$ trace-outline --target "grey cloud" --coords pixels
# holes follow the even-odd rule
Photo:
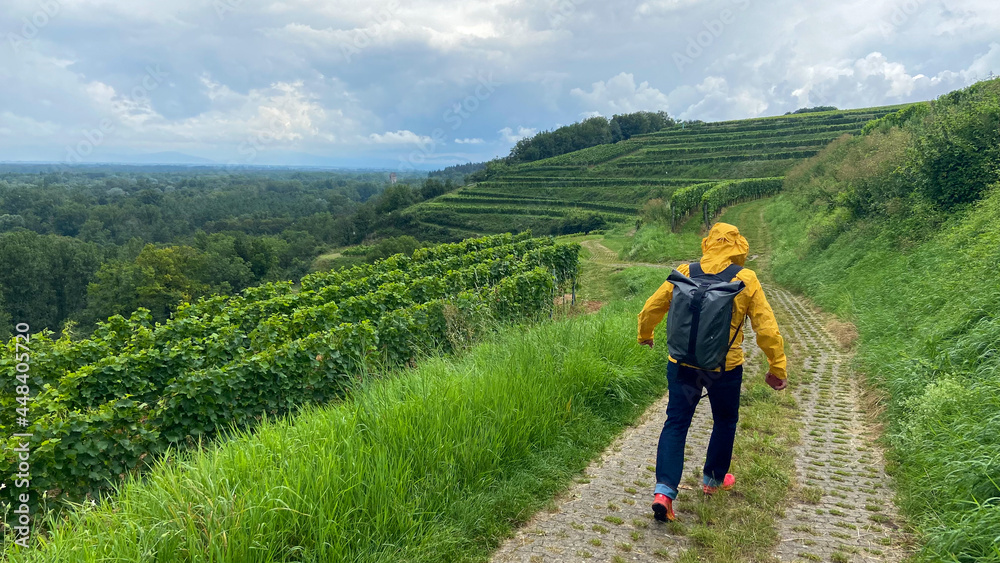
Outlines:
[[[365,163],[408,159],[413,146],[388,140],[439,138],[443,140],[422,160],[435,163],[484,159],[506,153],[522,132],[542,130],[592,114],[665,109],[676,117],[711,120],[777,114],[806,105],[864,106],[927,99],[985,77],[1000,68],[1000,5],[990,0],[846,0],[837,4],[815,0],[617,0],[471,1],[458,4],[431,0],[339,0],[321,3],[305,0],[137,0],[126,4],[94,0],[6,0],[0,26],[0,159],[57,158],[106,119],[116,126],[91,157],[100,158],[100,150],[146,152],[181,150],[225,162],[259,143],[258,163],[285,150]],[[139,100],[130,94],[146,79],[149,67],[159,68],[169,76]],[[496,89],[480,100],[481,75],[491,75]],[[26,20],[49,18],[32,33],[24,33]],[[52,15],[37,16],[42,5],[59,6]],[[678,66],[676,54],[691,60]]]

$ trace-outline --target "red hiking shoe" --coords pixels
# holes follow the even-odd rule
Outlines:
[[[719,487],[714,487],[707,485],[703,485],[703,490],[704,494],[709,495],[713,494],[718,491],[719,488],[723,490],[731,490],[734,486],[736,481],[734,475],[727,473],[724,478],[722,485]]]
[[[659,521],[663,522],[670,521],[675,521],[676,517],[672,508],[672,499],[662,494],[656,494],[654,497],[654,502],[652,505],[652,509],[654,513],[654,518]]]

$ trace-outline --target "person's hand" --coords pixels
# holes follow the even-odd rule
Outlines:
[[[643,340],[638,344],[642,345],[647,346],[652,349],[654,346],[654,340],[652,339],[646,339],[648,340]]]
[[[766,376],[765,381],[773,390],[779,391],[785,389],[787,386],[787,380],[779,378],[772,373],[768,372]]]

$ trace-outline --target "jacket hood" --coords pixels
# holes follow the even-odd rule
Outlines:
[[[740,233],[737,227],[724,223],[717,223],[711,227],[708,234],[702,241],[703,256],[700,262],[704,271],[711,273],[717,273],[734,263],[744,267],[749,250],[749,243]]]

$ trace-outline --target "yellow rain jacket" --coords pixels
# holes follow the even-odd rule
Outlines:
[[[762,286],[753,270],[743,268],[735,278],[744,282],[746,288],[734,299],[734,312],[731,326],[730,339],[737,336],[727,355],[725,370],[731,370],[744,363],[744,356],[742,348],[743,334],[734,335],[745,316],[749,316],[752,328],[756,334],[756,342],[769,360],[770,372],[780,379],[786,379],[787,375],[783,339],[779,331],[773,311],[765,297]],[[700,262],[704,272],[712,274],[721,272],[732,263],[744,266],[750,246],[735,226],[718,222],[711,229],[708,235],[702,242],[703,255]],[[646,302],[642,311],[638,316],[638,338],[640,342],[653,339],[653,330],[667,314],[672,300],[673,284],[666,281]],[[690,269],[686,263],[677,268],[684,275],[690,275]],[[677,362],[671,357],[670,362]]]

